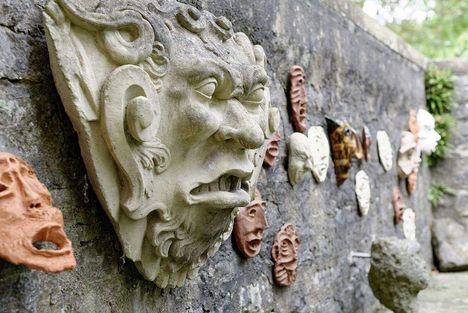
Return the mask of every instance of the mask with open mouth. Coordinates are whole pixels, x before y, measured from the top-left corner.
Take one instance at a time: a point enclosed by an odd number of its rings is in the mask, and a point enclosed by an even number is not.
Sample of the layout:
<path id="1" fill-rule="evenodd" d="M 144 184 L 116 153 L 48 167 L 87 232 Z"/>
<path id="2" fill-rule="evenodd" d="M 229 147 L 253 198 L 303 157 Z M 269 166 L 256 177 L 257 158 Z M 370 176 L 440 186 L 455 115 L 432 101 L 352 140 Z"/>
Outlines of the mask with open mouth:
<path id="1" fill-rule="evenodd" d="M 0 257 L 14 264 L 20 264 L 32 268 L 50 272 L 58 272 L 73 269 L 76 264 L 71 244 L 64 231 L 63 216 L 59 209 L 52 206 L 51 196 L 45 186 L 39 182 L 32 168 L 24 161 L 11 154 L 0 152 Z"/>

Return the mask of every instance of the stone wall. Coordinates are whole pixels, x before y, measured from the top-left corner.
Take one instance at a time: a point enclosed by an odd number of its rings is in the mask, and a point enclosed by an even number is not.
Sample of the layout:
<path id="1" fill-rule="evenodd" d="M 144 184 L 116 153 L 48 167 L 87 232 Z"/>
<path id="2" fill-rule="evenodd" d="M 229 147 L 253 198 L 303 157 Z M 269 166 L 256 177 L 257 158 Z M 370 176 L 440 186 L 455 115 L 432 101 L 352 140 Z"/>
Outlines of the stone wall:
<path id="1" fill-rule="evenodd" d="M 439 205 L 434 208 L 433 243 L 438 266 L 441 271 L 468 270 L 468 144 L 466 138 L 468 134 L 468 60 L 455 60 L 453 61 L 440 61 L 435 64 L 441 67 L 451 69 L 454 79 L 453 114 L 456 122 L 452 131 L 451 148 L 445 160 L 433 170 L 433 177 L 434 183 L 442 184 L 454 190 L 456 195 L 447 195 L 443 197 Z"/>
<path id="2" fill-rule="evenodd" d="M 274 168 L 262 170 L 259 187 L 268 204 L 267 217 L 269 226 L 260 255 L 252 260 L 244 260 L 234 249 L 232 240 L 227 240 L 216 255 L 201 269 L 198 277 L 176 290 L 162 290 L 142 278 L 131 261 L 125 259 L 112 225 L 98 202 L 88 181 L 78 145 L 78 140 L 59 98 L 51 75 L 41 18 L 45 0 L 0 0 L 0 149 L 20 156 L 35 167 L 39 178 L 51 191 L 56 206 L 62 209 L 67 232 L 73 243 L 78 264 L 75 271 L 58 274 L 49 274 L 16 266 L 0 261 L 0 312 L 306 312 L 328 313 L 347 312 L 371 312 L 376 303 L 367 281 L 369 259 L 356 259 L 350 264 L 348 257 L 351 251 L 369 252 L 372 240 L 381 236 L 402 236 L 401 229 L 393 227 L 392 189 L 398 182 L 395 162 L 391 171 L 386 174 L 378 161 L 375 137 L 377 130 L 387 130 L 396 153 L 401 130 L 406 130 L 408 109 L 424 107 L 424 65 L 406 52 L 408 48 L 395 37 L 375 25 L 372 34 L 363 29 L 362 14 L 341 1 L 291 0 L 199 0 L 185 1 L 229 18 L 237 31 L 245 32 L 254 43 L 264 46 L 268 59 L 268 67 L 273 103 L 280 109 L 282 119 L 281 132 L 284 139 L 293 132 L 286 105 L 287 70 L 294 64 L 303 65 L 307 78 L 308 112 L 307 125 L 325 125 L 324 116 L 346 118 L 357 130 L 367 124 L 374 138 L 370 162 L 355 163 L 348 180 L 341 187 L 337 187 L 332 163 L 325 182 L 319 185 L 309 176 L 293 189 L 287 179 L 286 139 L 282 141 L 279 160 Z M 273 286 L 271 248 L 275 233 L 286 222 L 294 223 L 298 228 L 301 241 L 298 278 L 295 284 L 284 289 Z M 418 189 L 411 198 L 405 194 L 406 203 L 417 213 L 418 239 L 429 263 L 432 257 L 429 224 L 431 213 L 426 197 L 430 175 L 424 166 L 420 172 Z M 360 168 L 370 176 L 372 192 L 371 210 L 367 216 L 359 217 L 354 190 L 354 176 Z"/>

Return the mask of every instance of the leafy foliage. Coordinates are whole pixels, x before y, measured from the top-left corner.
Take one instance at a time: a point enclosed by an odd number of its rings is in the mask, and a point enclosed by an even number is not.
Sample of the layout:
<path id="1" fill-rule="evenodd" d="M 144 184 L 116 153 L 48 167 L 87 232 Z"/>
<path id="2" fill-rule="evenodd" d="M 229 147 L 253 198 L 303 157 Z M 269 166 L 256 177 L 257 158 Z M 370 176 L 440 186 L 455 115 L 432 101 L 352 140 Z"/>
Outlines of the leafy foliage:
<path id="1" fill-rule="evenodd" d="M 428 199 L 431 204 L 434 208 L 438 206 L 440 202 L 445 195 L 454 196 L 456 195 L 455 191 L 452 189 L 444 185 L 433 183 L 435 184 L 431 184 L 430 189 L 429 187 Z"/>
<path id="2" fill-rule="evenodd" d="M 450 71 L 440 69 L 433 65 L 430 65 L 427 70 L 425 78 L 426 98 L 426 106 L 429 112 L 435 116 L 435 129 L 440 134 L 441 138 L 437 146 L 436 151 L 426 158 L 429 166 L 432 167 L 436 166 L 440 161 L 444 159 L 448 149 L 450 148 L 451 129 L 454 124 L 454 120 L 451 114 L 452 108 L 452 100 L 453 86 L 452 75 Z"/>

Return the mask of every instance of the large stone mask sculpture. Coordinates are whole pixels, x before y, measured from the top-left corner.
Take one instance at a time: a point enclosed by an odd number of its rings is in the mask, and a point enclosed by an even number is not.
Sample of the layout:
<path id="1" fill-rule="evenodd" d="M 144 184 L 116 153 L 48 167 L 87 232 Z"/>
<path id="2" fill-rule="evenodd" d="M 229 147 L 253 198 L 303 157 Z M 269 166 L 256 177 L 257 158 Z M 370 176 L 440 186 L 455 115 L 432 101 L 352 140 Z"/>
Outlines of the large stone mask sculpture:
<path id="1" fill-rule="evenodd" d="M 419 139 L 418 143 L 421 151 L 427 154 L 430 154 L 436 150 L 437 144 L 441 137 L 435 130 L 435 120 L 433 116 L 427 111 L 423 109 L 419 109 L 417 113 L 417 121 L 419 128 L 419 134 L 418 132 Z"/>
<path id="2" fill-rule="evenodd" d="M 260 46 L 253 46 L 244 33 L 234 33 L 229 20 L 175 1 L 144 0 L 119 2 L 107 1 L 49 0 L 45 14 L 46 32 L 55 81 L 66 109 L 79 136 L 81 149 L 94 189 L 112 221 L 127 257 L 134 261 L 141 274 L 162 288 L 179 286 L 216 252 L 224 239 L 229 238 L 236 208 L 248 205 L 254 196 L 256 183 L 263 160 L 267 140 L 276 131 L 277 111 L 270 108 L 264 52 Z"/>
<path id="3" fill-rule="evenodd" d="M 341 185 L 348 177 L 348 172 L 352 165 L 352 158 L 354 157 L 360 160 L 364 158 L 364 155 L 360 138 L 355 130 L 349 126 L 349 124 L 345 121 L 336 121 L 326 117 L 328 133 L 330 140 L 332 154 L 335 167 L 335 173 L 338 185 Z"/>
<path id="4" fill-rule="evenodd" d="M 56 272 L 73 269 L 76 264 L 71 244 L 64 231 L 63 216 L 59 209 L 52 206 L 52 198 L 45 186 L 39 182 L 33 170 L 27 163 L 11 154 L 0 152 L 0 257 L 14 264 L 21 264 L 31 268 L 52 272 Z M 40 243 L 47 243 L 46 247 L 35 247 Z M 48 246 L 53 244 L 55 247 Z"/>

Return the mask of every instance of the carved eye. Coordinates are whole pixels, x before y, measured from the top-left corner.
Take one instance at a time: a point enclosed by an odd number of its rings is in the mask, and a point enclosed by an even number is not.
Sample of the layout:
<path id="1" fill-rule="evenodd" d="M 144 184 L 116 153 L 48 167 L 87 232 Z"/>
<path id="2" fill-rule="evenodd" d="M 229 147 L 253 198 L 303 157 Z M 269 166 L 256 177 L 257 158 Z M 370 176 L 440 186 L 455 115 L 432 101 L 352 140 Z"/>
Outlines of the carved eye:
<path id="1" fill-rule="evenodd" d="M 262 85 L 260 85 L 256 87 L 255 88 L 248 96 L 245 101 L 252 103 L 261 103 L 264 99 L 265 91 L 265 87 Z"/>
<path id="2" fill-rule="evenodd" d="M 205 80 L 204 80 L 199 86 L 195 88 L 195 91 L 199 94 L 208 99 L 211 99 L 216 89 L 217 85 L 217 81 L 213 78 L 209 78 Z"/>

